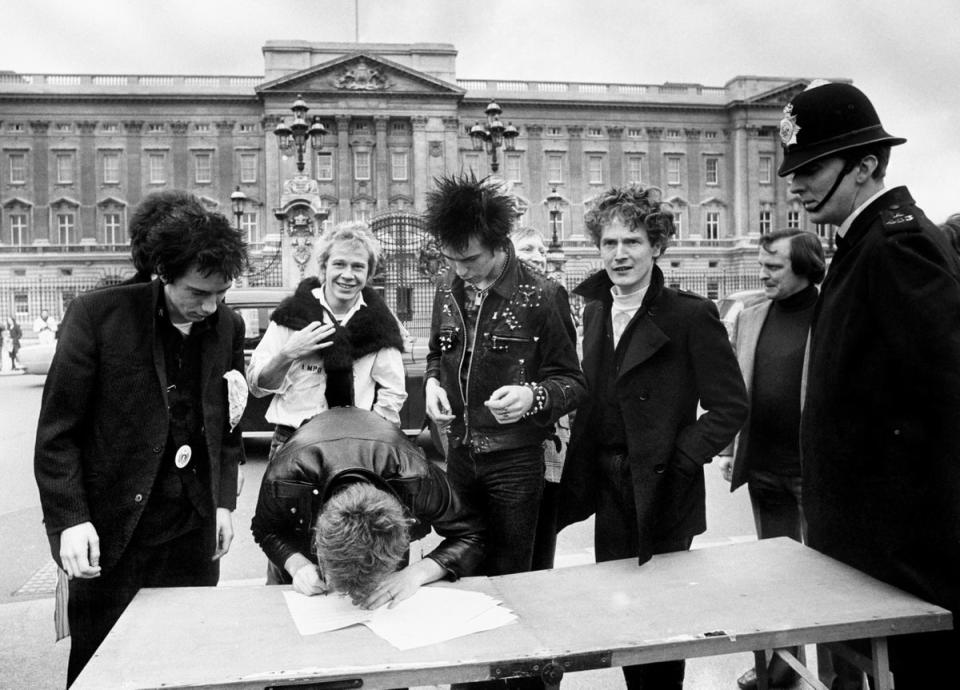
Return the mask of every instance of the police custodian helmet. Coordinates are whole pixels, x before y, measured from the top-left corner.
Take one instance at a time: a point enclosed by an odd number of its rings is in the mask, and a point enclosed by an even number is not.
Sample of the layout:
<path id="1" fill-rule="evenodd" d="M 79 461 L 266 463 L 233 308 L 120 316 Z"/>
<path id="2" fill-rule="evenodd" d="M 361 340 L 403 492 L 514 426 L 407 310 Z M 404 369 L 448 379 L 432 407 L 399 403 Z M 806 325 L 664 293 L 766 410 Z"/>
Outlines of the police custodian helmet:
<path id="1" fill-rule="evenodd" d="M 906 139 L 892 136 L 883 129 L 876 111 L 865 94 L 850 84 L 841 83 L 813 82 L 807 89 L 795 96 L 784 109 L 784 116 L 780 124 L 780 136 L 783 144 L 784 158 L 778 170 L 778 176 L 786 176 L 809 162 L 853 148 L 870 144 L 885 143 L 891 146 L 902 144 Z"/>

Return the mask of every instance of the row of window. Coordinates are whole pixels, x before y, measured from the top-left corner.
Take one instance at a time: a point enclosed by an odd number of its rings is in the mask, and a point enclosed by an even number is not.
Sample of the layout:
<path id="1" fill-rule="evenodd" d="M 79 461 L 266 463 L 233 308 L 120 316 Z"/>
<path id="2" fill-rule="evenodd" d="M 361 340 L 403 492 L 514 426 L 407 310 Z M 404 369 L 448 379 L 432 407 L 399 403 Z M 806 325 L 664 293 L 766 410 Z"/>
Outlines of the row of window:
<path id="1" fill-rule="evenodd" d="M 665 139 L 676 140 L 684 138 L 684 130 L 679 128 L 668 128 L 663 131 Z M 586 136 L 593 138 L 603 137 L 605 133 L 603 127 L 593 126 L 586 128 Z M 564 136 L 563 127 L 557 126 L 547 126 L 545 129 L 545 135 L 552 137 L 557 137 Z M 644 129 L 631 127 L 626 129 L 627 138 L 642 138 L 644 135 Z M 719 140 L 719 133 L 714 130 L 707 130 L 702 133 L 705 140 Z"/>
<path id="2" fill-rule="evenodd" d="M 54 123 L 53 132 L 60 134 L 69 134 L 75 132 L 75 127 L 73 123 Z M 146 131 L 152 134 L 163 133 L 167 131 L 167 123 L 146 123 Z M 259 132 L 259 125 L 252 123 L 240 123 L 237 130 L 242 134 L 253 134 Z M 119 133 L 119 124 L 110 122 L 99 124 L 99 131 L 103 133 Z M 7 124 L 6 131 L 13 133 L 24 133 L 26 128 L 23 122 L 12 122 Z M 199 133 L 208 133 L 214 131 L 210 123 L 195 123 L 192 130 Z"/>

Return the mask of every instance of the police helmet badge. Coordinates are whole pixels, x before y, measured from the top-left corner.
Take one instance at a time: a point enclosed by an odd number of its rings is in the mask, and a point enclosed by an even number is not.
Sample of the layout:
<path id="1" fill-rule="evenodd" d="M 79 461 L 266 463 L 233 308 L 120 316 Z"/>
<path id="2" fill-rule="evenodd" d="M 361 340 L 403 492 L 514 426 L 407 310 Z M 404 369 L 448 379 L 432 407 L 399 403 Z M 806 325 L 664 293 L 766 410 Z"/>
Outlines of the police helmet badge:
<path id="1" fill-rule="evenodd" d="M 783 110 L 784 117 L 780 122 L 779 128 L 781 140 L 785 146 L 789 146 L 797 144 L 797 135 L 801 129 L 796 122 L 797 116 L 793 114 L 793 103 L 788 103 Z"/>

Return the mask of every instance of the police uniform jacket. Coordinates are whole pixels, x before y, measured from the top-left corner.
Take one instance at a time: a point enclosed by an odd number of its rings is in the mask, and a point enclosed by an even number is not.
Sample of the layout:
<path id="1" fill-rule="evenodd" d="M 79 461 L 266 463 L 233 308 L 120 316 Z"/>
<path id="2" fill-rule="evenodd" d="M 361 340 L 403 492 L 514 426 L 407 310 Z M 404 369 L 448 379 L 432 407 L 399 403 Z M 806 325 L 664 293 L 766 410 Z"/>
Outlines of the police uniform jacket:
<path id="1" fill-rule="evenodd" d="M 956 612 L 960 611 L 960 289 L 958 260 L 941 234 L 916 205 L 905 187 L 897 187 L 877 198 L 855 219 L 838 248 L 825 279 L 813 319 L 806 399 L 801 425 L 804 512 L 808 521 L 810 545 L 867 573 Z"/>
<path id="2" fill-rule="evenodd" d="M 662 271 L 654 265 L 650 286 L 638 311 L 623 332 L 615 357 L 614 392 L 623 418 L 639 532 L 638 555 L 641 563 L 647 560 L 661 543 L 694 536 L 706 529 L 703 465 L 731 442 L 747 415 L 747 398 L 739 368 L 714 302 L 694 294 L 665 286 Z M 583 281 L 574 291 L 588 300 L 584 313 L 583 368 L 591 394 L 576 414 L 561 483 L 559 527 L 587 518 L 595 511 L 597 495 L 595 459 L 605 440 L 596 433 L 600 425 L 594 413 L 603 358 L 615 356 L 609 325 L 612 302 L 611 281 L 603 270 Z M 706 411 L 698 419 L 698 402 Z"/>
<path id="3" fill-rule="evenodd" d="M 312 524 L 338 483 L 349 479 L 366 481 L 396 497 L 414 521 L 410 539 L 420 539 L 430 532 L 431 526 L 444 539 L 428 556 L 440 564 L 452 579 L 472 574 L 483 555 L 485 529 L 480 516 L 462 502 L 448 482 L 444 471 L 425 458 L 423 451 L 409 441 L 398 427 L 373 412 L 351 407 L 339 407 L 321 413 L 300 427 L 270 462 L 264 475 L 252 524 L 253 537 L 274 564 L 280 568 L 291 555 L 298 553 L 316 561 L 311 545 Z"/>
<path id="4" fill-rule="evenodd" d="M 441 276 L 435 295 L 425 378 L 436 377 L 446 392 L 455 418 L 449 427 L 450 445 L 469 445 L 479 452 L 492 452 L 538 445 L 552 433 L 554 422 L 577 407 L 585 394 L 584 379 L 577 360 L 576 338 L 565 288 L 537 269 L 517 259 L 512 245 L 507 245 L 507 264 L 501 276 L 489 289 L 478 311 L 474 341 L 468 344 L 463 304 L 466 298 L 464 281 L 450 271 Z M 498 423 L 490 410 L 483 404 L 499 386 L 537 383 L 548 392 L 548 406 L 540 412 L 506 425 Z M 460 374 L 468 348 L 473 348 L 463 386 Z"/>
<path id="5" fill-rule="evenodd" d="M 167 377 L 163 346 L 156 330 L 160 280 L 90 291 L 75 298 L 65 316 L 43 393 L 35 450 L 35 469 L 45 524 L 54 558 L 59 562 L 59 536 L 64 529 L 90 520 L 100 539 L 100 567 L 109 569 L 125 550 L 150 497 L 168 439 L 170 420 L 167 398 Z M 228 307 L 221 303 L 201 341 L 201 388 L 203 431 L 209 463 L 212 506 L 232 510 L 236 508 L 237 468 L 243 457 L 240 429 L 230 430 L 226 372 L 235 369 L 243 374 L 243 319 Z"/>

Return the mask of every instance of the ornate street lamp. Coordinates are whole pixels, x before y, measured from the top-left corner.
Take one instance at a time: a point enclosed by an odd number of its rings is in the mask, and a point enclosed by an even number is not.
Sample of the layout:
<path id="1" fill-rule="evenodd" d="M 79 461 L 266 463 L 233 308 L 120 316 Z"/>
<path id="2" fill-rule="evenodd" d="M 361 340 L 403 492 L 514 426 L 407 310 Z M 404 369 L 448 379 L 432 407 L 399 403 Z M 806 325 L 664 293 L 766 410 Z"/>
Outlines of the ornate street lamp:
<path id="1" fill-rule="evenodd" d="M 561 212 L 562 196 L 557 193 L 556 187 L 553 187 L 550 194 L 546 198 L 546 202 L 549 213 L 552 235 L 550 249 L 561 249 L 558 234 L 558 223 Z"/>
<path id="2" fill-rule="evenodd" d="M 248 197 L 243 193 L 238 185 L 230 197 L 232 206 L 232 210 L 236 220 L 235 225 L 237 230 L 241 230 L 241 223 Z"/>
<path id="3" fill-rule="evenodd" d="M 474 149 L 478 151 L 486 150 L 490 160 L 490 168 L 495 173 L 499 170 L 499 164 L 496 150 L 501 147 L 508 151 L 515 151 L 515 141 L 520 132 L 510 122 L 505 127 L 500 120 L 501 108 L 495 101 L 491 101 L 485 110 L 487 118 L 486 124 L 482 125 L 478 122 L 468 130 Z"/>
<path id="4" fill-rule="evenodd" d="M 300 174 L 305 170 L 304 155 L 308 139 L 313 150 L 318 150 L 322 148 L 324 135 L 328 133 L 326 129 L 321 122 L 319 116 L 313 116 L 312 121 L 308 124 L 306 113 L 310 109 L 299 94 L 291 109 L 294 115 L 292 123 L 288 126 L 282 120 L 273 131 L 278 140 L 278 147 L 283 154 L 290 155 L 295 151 L 297 156 L 297 169 Z"/>

